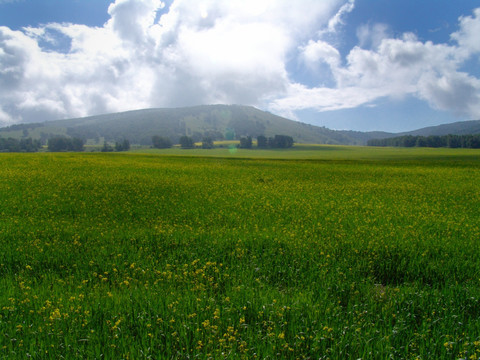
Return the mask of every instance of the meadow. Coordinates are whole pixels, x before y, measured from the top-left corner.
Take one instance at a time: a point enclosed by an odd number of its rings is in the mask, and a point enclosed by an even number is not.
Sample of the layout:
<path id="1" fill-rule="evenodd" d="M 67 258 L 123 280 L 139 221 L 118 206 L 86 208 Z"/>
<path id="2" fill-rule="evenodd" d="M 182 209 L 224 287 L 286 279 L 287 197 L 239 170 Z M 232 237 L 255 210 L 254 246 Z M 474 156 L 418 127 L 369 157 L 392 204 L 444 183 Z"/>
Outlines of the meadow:
<path id="1" fill-rule="evenodd" d="M 480 151 L 467 149 L 405 149 L 320 146 L 293 149 L 289 151 L 167 150 L 148 153 L 62 153 L 0 154 L 0 359 L 282 359 L 480 359 Z"/>

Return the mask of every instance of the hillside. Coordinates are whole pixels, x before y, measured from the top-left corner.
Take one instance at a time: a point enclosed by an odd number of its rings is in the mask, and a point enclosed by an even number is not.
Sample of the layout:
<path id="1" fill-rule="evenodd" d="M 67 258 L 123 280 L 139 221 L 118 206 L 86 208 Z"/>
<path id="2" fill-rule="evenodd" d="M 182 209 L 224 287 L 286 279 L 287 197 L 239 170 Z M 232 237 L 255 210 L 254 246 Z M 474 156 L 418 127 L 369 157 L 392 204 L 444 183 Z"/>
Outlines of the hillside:
<path id="1" fill-rule="evenodd" d="M 224 139 L 227 134 L 235 134 L 236 138 L 249 135 L 253 137 L 260 135 L 272 136 L 276 134 L 291 135 L 297 143 L 335 144 L 350 145 L 365 145 L 368 140 L 394 137 L 406 135 L 420 135 L 424 136 L 453 134 L 460 135 L 480 133 L 480 120 L 459 122 L 399 133 L 377 132 L 338 131 L 290 120 L 249 106 L 233 105 L 206 105 L 194 107 L 147 109 L 62 120 L 58 120 L 41 123 L 19 124 L 0 129 L 0 137 L 6 138 L 11 137 L 18 139 L 29 137 L 46 141 L 49 137 L 61 135 L 84 138 L 92 143 L 99 143 L 104 140 L 111 141 L 127 139 L 134 144 L 150 145 L 152 135 L 169 137 L 175 144 L 182 135 L 192 136 L 197 142 L 207 136 L 217 140 Z"/>
<path id="2" fill-rule="evenodd" d="M 13 125 L 7 128 L 0 129 L 0 137 L 28 137 L 44 139 L 57 135 L 63 135 L 82 138 L 97 142 L 103 139 L 111 141 L 127 138 L 132 143 L 150 145 L 152 135 L 168 136 L 173 142 L 177 142 L 179 137 L 185 135 L 191 136 L 196 140 L 200 140 L 206 135 L 218 140 L 223 139 L 227 133 L 234 133 L 237 138 L 241 136 L 250 136 L 255 137 L 259 135 L 272 136 L 276 134 L 283 134 L 292 136 L 297 143 L 350 144 L 360 144 L 364 142 L 343 133 L 294 121 L 259 110 L 253 107 L 234 105 L 208 105 L 203 106 L 169 109 L 148 109 L 63 120 L 50 121 L 42 123 Z"/>
<path id="3" fill-rule="evenodd" d="M 412 131 L 395 134 L 392 135 L 396 136 L 410 135 L 417 136 L 440 136 L 452 134 L 453 135 L 461 135 L 476 134 L 480 133 L 480 120 L 473 120 L 469 121 L 456 122 L 449 124 L 444 124 L 436 126 L 427 127 Z"/>

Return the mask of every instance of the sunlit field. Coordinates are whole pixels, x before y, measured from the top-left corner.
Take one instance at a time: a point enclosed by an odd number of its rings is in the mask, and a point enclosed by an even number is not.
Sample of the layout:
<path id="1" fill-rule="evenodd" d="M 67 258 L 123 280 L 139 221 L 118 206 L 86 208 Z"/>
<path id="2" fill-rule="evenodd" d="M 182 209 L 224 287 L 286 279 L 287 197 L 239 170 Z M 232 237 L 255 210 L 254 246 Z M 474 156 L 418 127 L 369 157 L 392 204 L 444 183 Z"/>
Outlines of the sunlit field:
<path id="1" fill-rule="evenodd" d="M 359 359 L 480 359 L 480 150 L 363 148 L 326 146 L 321 147 L 296 147 L 290 151 L 217 149 L 211 150 L 151 150 L 147 153 L 72 153 L 0 154 L 0 359 L 143 359 Z"/>
<path id="2" fill-rule="evenodd" d="M 455 160 L 476 159 L 480 157 L 480 152 L 476 149 L 421 148 L 377 147 L 345 146 L 341 145 L 318 145 L 296 144 L 293 148 L 285 149 L 241 149 L 236 146 L 238 142 L 218 142 L 217 148 L 213 149 L 182 149 L 178 146 L 168 149 L 148 149 L 143 147 L 133 150 L 134 153 L 179 156 L 218 157 L 226 157 L 238 159 L 268 159 L 313 160 L 414 160 Z"/>

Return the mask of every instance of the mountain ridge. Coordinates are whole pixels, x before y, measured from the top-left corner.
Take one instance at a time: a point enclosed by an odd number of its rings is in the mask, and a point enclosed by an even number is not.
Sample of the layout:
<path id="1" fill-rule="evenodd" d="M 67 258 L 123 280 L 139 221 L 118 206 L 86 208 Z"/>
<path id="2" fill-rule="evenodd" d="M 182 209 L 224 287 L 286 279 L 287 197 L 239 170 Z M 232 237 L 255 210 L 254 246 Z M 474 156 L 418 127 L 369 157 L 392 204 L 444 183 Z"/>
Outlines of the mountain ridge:
<path id="1" fill-rule="evenodd" d="M 150 108 L 76 118 L 48 121 L 41 123 L 18 124 L 0 129 L 0 137 L 12 137 L 16 138 L 29 137 L 45 140 L 53 136 L 79 137 L 98 144 L 101 140 L 112 141 L 128 138 L 131 143 L 150 145 L 152 135 L 169 137 L 174 143 L 185 134 L 200 142 L 203 137 L 210 137 L 215 140 L 223 140 L 228 132 L 237 138 L 244 136 L 256 137 L 260 135 L 271 136 L 279 134 L 292 136 L 297 143 L 337 144 L 342 145 L 365 145 L 369 139 L 386 138 L 407 135 L 436 135 L 480 133 L 480 119 L 428 127 L 406 132 L 395 133 L 376 131 L 365 132 L 345 130 L 335 130 L 291 120 L 250 106 L 236 105 L 201 105 L 192 107 L 174 108 Z"/>

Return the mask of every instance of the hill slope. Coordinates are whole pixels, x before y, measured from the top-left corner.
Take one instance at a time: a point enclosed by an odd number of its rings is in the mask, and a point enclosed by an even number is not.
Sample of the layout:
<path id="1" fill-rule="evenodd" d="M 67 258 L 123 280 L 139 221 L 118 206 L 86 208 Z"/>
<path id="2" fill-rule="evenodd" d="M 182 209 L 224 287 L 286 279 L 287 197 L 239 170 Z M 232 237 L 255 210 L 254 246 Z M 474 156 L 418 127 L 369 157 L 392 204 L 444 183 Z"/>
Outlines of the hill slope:
<path id="1" fill-rule="evenodd" d="M 343 133 L 294 121 L 259 110 L 253 107 L 234 105 L 206 105 L 202 106 L 170 109 L 147 109 L 72 119 L 51 121 L 43 123 L 14 125 L 0 130 L 0 137 L 29 137 L 46 139 L 55 135 L 63 135 L 98 140 L 102 138 L 111 141 L 125 138 L 136 144 L 150 144 L 152 135 L 168 136 L 172 141 L 177 142 L 179 137 L 185 135 L 192 136 L 196 141 L 200 140 L 205 136 L 209 136 L 215 139 L 222 139 L 227 132 L 234 132 L 236 137 L 249 136 L 255 137 L 259 135 L 272 136 L 276 134 L 282 134 L 292 136 L 297 143 L 358 144 L 363 142 Z"/>
<path id="2" fill-rule="evenodd" d="M 98 143 L 104 139 L 108 141 L 127 139 L 134 144 L 150 145 L 152 136 L 157 135 L 168 137 L 174 142 L 178 141 L 179 137 L 185 135 L 192 136 L 196 141 L 200 141 L 203 137 L 208 136 L 216 140 L 223 139 L 227 133 L 235 133 L 235 137 L 248 136 L 256 137 L 259 135 L 272 136 L 276 134 L 291 135 L 297 143 L 337 144 L 348 145 L 365 145 L 369 139 L 377 139 L 408 135 L 420 135 L 424 136 L 453 134 L 460 135 L 480 133 L 480 120 L 459 122 L 424 128 L 408 132 L 397 133 L 379 132 L 338 131 L 290 120 L 249 106 L 233 105 L 204 105 L 195 107 L 147 109 L 70 119 L 50 121 L 42 123 L 20 124 L 0 129 L 0 137 L 6 138 L 11 137 L 19 139 L 23 137 L 28 137 L 45 140 L 52 136 L 63 135 L 73 137 L 78 137 Z"/>
<path id="3" fill-rule="evenodd" d="M 427 127 L 412 131 L 395 134 L 393 135 L 396 136 L 410 135 L 417 136 L 440 136 L 452 134 L 453 135 L 461 135 L 476 134 L 480 133 L 480 120 L 473 120 L 469 121 L 456 122 L 450 124 L 446 124 L 435 126 Z"/>

